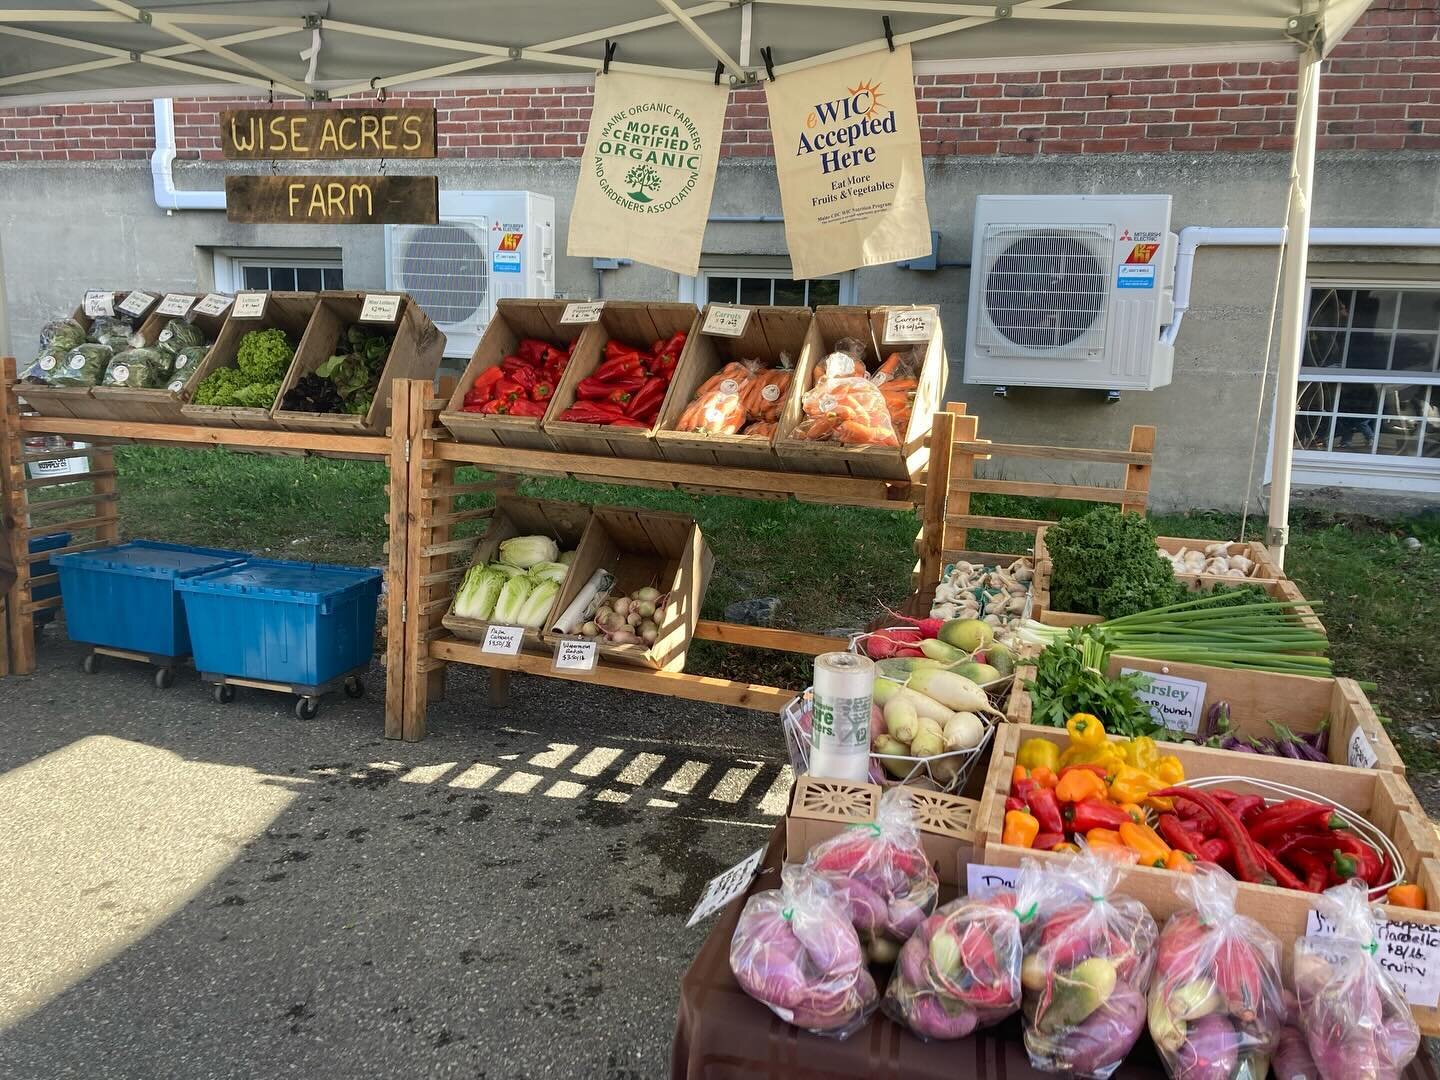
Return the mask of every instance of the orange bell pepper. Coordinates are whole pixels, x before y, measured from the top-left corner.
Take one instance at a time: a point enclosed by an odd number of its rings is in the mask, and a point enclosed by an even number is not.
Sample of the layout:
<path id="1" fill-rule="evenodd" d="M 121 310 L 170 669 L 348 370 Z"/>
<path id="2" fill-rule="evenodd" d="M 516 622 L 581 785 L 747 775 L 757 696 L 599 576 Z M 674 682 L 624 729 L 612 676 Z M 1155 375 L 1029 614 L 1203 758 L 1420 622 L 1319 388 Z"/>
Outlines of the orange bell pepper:
<path id="1" fill-rule="evenodd" d="M 1391 905 L 1422 910 L 1426 909 L 1426 894 L 1421 886 L 1407 882 L 1393 887 L 1387 892 L 1386 901 Z"/>
<path id="2" fill-rule="evenodd" d="M 1179 850 L 1171 850 L 1165 861 L 1165 868 L 1174 871 L 1184 873 L 1195 873 L 1195 857 Z"/>
<path id="3" fill-rule="evenodd" d="M 1073 769 L 1066 772 L 1058 781 L 1055 791 L 1057 799 L 1066 803 L 1078 803 L 1087 798 L 1098 798 L 1103 800 L 1107 798 L 1107 789 L 1103 779 L 1086 769 Z"/>
<path id="4" fill-rule="evenodd" d="M 1010 782 L 1012 786 L 1019 782 L 1030 779 L 1029 770 L 1022 766 L 1016 765 L 1012 770 Z"/>
<path id="5" fill-rule="evenodd" d="M 1006 845 L 1027 848 L 1031 847 L 1039 831 L 1039 821 L 1026 810 L 1010 810 L 1005 813 L 1001 842 Z"/>
<path id="6" fill-rule="evenodd" d="M 1152 829 L 1148 825 L 1141 823 L 1129 822 L 1120 826 L 1118 833 L 1122 842 L 1137 853 L 1141 865 L 1164 867 L 1171 852 L 1169 845 Z"/>
<path id="7" fill-rule="evenodd" d="M 1119 808 L 1130 816 L 1131 820 L 1138 823 L 1145 823 L 1144 809 L 1138 804 L 1132 802 L 1118 803 Z"/>
<path id="8" fill-rule="evenodd" d="M 1051 769 L 1045 766 L 1038 766 L 1031 771 L 1030 779 L 1040 787 L 1050 789 L 1056 788 L 1059 782 L 1056 773 Z"/>

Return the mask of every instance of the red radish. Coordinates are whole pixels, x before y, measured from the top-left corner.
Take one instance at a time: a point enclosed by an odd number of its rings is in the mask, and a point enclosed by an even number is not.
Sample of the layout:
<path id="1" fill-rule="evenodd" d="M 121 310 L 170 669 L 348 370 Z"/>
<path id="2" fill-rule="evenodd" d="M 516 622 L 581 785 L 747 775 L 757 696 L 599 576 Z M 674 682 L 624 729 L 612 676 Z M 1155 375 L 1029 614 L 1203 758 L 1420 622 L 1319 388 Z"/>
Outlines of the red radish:
<path id="1" fill-rule="evenodd" d="M 885 611 L 898 622 L 904 623 L 918 631 L 921 639 L 931 639 L 938 638 L 940 630 L 944 624 L 945 620 L 932 617 L 918 619 L 896 612 L 882 604 Z"/>
<path id="2" fill-rule="evenodd" d="M 884 659 L 900 655 L 923 655 L 911 647 L 921 639 L 917 630 L 907 627 L 871 633 L 860 640 L 866 653 L 871 659 Z"/>
<path id="3" fill-rule="evenodd" d="M 895 650 L 893 656 L 897 658 L 920 658 L 925 655 L 921 650 L 912 648 L 900 648 Z"/>

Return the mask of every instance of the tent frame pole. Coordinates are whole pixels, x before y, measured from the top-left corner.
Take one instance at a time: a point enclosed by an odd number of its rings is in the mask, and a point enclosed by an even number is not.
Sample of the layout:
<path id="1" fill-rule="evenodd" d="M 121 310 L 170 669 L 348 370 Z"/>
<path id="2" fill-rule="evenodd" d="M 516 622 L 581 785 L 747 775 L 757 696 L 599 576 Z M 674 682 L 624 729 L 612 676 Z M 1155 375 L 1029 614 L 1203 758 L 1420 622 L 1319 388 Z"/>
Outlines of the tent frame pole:
<path id="1" fill-rule="evenodd" d="M 1322 59 L 1314 44 L 1301 54 L 1299 62 L 1294 148 L 1287 202 L 1286 245 L 1283 252 L 1279 357 L 1271 446 L 1272 468 L 1266 540 L 1277 566 L 1283 569 L 1288 537 L 1288 526 L 1295 417 L 1308 302 L 1309 233 L 1311 225 Z"/>

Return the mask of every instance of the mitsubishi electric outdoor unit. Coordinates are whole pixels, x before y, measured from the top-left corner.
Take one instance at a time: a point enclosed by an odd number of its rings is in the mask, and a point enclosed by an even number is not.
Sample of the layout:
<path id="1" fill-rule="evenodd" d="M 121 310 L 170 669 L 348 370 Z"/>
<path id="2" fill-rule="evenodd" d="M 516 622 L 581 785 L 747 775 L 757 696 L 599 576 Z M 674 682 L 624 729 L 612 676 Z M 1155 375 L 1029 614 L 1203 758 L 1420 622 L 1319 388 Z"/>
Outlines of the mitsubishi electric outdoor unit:
<path id="1" fill-rule="evenodd" d="M 1076 196 L 978 196 L 976 204 L 964 381 L 972 384 L 1088 388 L 1112 391 L 1155 389 L 1172 381 L 1173 347 L 1161 341 L 1161 327 L 1171 320 L 1177 238 L 1170 230 L 1171 199 L 1168 195 Z"/>
<path id="2" fill-rule="evenodd" d="M 526 191 L 441 191 L 439 199 L 439 224 L 386 226 L 386 288 L 408 292 L 447 337 L 446 356 L 470 358 L 501 297 L 551 298 L 555 289 L 554 200 L 549 196 Z"/>

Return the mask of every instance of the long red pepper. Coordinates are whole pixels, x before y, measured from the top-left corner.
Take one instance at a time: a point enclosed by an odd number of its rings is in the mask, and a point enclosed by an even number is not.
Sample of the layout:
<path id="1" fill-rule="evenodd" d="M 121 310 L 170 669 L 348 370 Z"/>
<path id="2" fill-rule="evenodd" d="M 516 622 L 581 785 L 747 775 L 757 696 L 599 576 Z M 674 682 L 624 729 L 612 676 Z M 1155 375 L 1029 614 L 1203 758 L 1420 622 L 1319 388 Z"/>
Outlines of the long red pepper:
<path id="1" fill-rule="evenodd" d="M 1149 793 L 1153 798 L 1180 797 L 1191 800 L 1208 812 L 1215 821 L 1221 834 L 1233 849 L 1236 868 L 1241 879 L 1249 883 L 1274 884 L 1274 879 L 1268 872 L 1255 844 L 1243 825 L 1220 800 L 1203 791 L 1184 786 L 1173 786 Z"/>
<path id="2" fill-rule="evenodd" d="M 1122 825 L 1130 823 L 1131 819 L 1127 813 L 1115 805 L 1096 798 L 1088 798 L 1068 808 L 1065 813 L 1069 830 L 1079 833 L 1087 833 L 1093 829 L 1117 829 Z"/>
<path id="3" fill-rule="evenodd" d="M 1200 837 L 1186 828 L 1175 814 L 1163 814 L 1158 817 L 1156 829 L 1158 833 L 1172 848 L 1199 858 L 1203 856 L 1200 847 Z"/>
<path id="4" fill-rule="evenodd" d="M 1259 843 L 1263 844 L 1283 834 L 1304 829 L 1334 829 L 1344 827 L 1344 821 L 1331 807 L 1302 799 L 1291 799 L 1270 807 L 1262 812 L 1248 823 L 1251 836 Z"/>
<path id="5" fill-rule="evenodd" d="M 1269 850 L 1257 845 L 1256 849 L 1262 861 L 1280 887 L 1304 891 L 1304 883 Z"/>
<path id="6" fill-rule="evenodd" d="M 1307 875 L 1302 885 L 1304 891 L 1315 893 L 1322 892 L 1329 880 L 1331 865 L 1324 855 L 1314 852 L 1300 851 L 1293 854 L 1293 862 Z"/>

